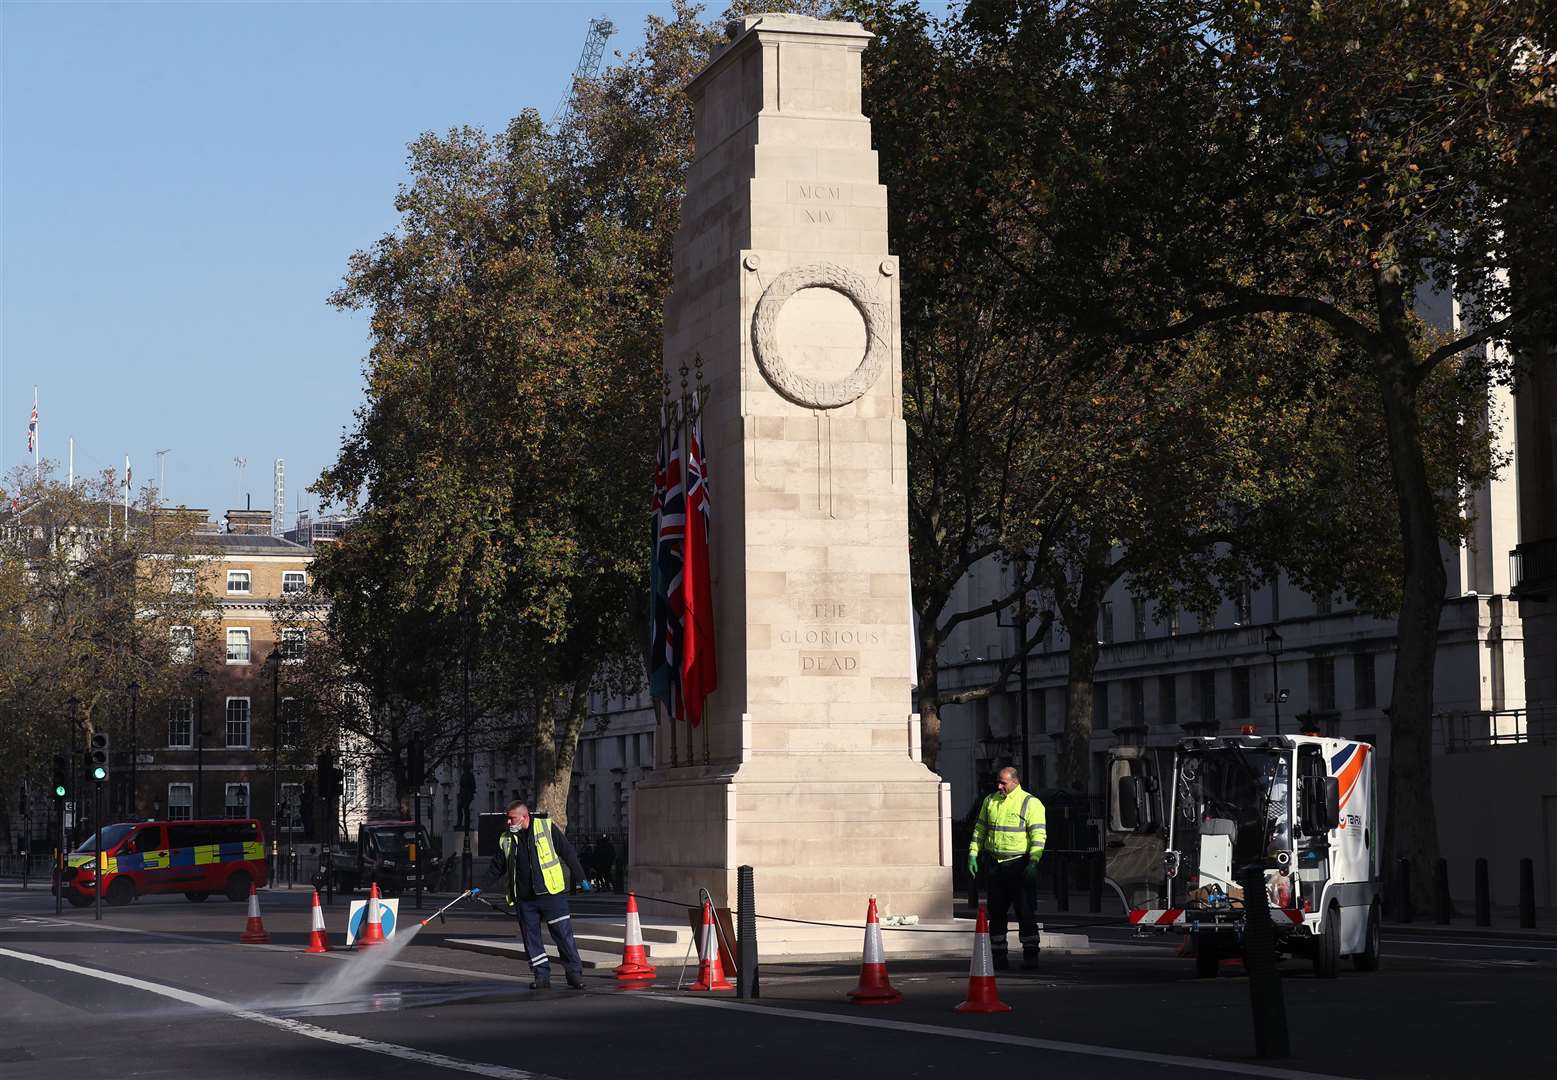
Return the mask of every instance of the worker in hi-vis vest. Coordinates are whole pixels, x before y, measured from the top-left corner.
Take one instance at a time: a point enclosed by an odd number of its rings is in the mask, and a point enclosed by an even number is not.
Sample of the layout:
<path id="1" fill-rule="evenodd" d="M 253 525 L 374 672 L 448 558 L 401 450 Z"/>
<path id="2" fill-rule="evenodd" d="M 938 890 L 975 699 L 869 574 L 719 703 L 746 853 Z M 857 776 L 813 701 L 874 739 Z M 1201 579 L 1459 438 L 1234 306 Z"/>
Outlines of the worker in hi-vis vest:
<path id="1" fill-rule="evenodd" d="M 1036 967 L 1039 957 L 1039 937 L 1033 900 L 1036 890 L 1027 887 L 1034 882 L 1046 842 L 1046 816 L 1043 802 L 1022 788 L 1016 769 L 1009 767 L 999 770 L 996 791 L 985 798 L 975 821 L 968 856 L 968 869 L 973 878 L 984 881 L 988 899 L 989 928 L 993 966 L 1000 971 L 1008 968 L 1008 907 L 1015 906 L 1025 967 Z"/>
<path id="2" fill-rule="evenodd" d="M 587 877 L 574 848 L 562 831 L 554 827 L 546 813 L 532 816 L 525 802 L 515 801 L 507 807 L 508 827 L 498 838 L 498 851 L 492 858 L 486 880 L 472 894 L 491 889 L 498 881 L 506 881 L 506 900 L 517 912 L 532 978 L 531 989 L 549 989 L 551 968 L 542 937 L 543 920 L 559 950 L 569 987 L 583 989 L 582 964 L 571 927 L 564 864 L 584 890 L 589 888 Z"/>

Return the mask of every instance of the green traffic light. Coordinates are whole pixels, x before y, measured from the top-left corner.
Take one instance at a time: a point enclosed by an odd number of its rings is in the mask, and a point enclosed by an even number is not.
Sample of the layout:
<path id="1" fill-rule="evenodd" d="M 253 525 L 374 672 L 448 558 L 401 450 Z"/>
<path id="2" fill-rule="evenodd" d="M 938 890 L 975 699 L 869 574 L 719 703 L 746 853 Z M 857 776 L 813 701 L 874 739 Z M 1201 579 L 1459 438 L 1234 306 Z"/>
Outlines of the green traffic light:
<path id="1" fill-rule="evenodd" d="M 63 798 L 66 794 L 66 787 L 63 785 L 56 785 L 54 792 L 57 798 Z"/>
<path id="2" fill-rule="evenodd" d="M 92 779 L 96 782 L 101 782 L 105 780 L 107 775 L 107 770 L 101 766 L 95 766 L 92 771 Z"/>

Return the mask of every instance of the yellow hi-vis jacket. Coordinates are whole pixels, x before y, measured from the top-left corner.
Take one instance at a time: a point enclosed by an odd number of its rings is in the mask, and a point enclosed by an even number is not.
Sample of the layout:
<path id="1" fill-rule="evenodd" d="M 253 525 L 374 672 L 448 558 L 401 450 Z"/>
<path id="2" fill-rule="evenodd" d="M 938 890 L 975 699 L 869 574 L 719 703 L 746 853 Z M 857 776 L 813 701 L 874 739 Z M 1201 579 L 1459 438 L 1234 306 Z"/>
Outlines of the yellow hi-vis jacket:
<path id="1" fill-rule="evenodd" d="M 985 851 L 999 863 L 1025 856 L 1035 862 L 1042 856 L 1046 842 L 1046 810 L 1041 800 L 1017 786 L 1009 794 L 993 793 L 984 800 L 974 825 L 968 854 L 976 856 Z"/>
<path id="2" fill-rule="evenodd" d="M 551 825 L 549 817 L 537 815 L 531 818 L 530 832 L 533 838 L 534 856 L 546 892 L 554 896 L 565 891 L 566 885 L 563 869 L 551 837 Z M 516 876 L 520 867 L 519 850 L 522 843 L 522 833 L 515 833 L 504 830 L 498 837 L 499 848 L 507 861 L 508 900 L 511 905 L 517 902 L 518 893 Z"/>

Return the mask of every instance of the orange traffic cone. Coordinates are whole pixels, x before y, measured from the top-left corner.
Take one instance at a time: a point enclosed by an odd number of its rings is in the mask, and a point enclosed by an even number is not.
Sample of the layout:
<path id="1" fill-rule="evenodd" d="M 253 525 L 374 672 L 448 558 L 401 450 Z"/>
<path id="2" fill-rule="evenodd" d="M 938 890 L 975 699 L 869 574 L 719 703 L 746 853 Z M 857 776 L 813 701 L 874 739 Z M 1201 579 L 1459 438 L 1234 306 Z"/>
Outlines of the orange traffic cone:
<path id="1" fill-rule="evenodd" d="M 992 955 L 988 927 L 986 905 L 980 904 L 976 926 L 974 947 L 970 966 L 969 985 L 967 999 L 954 1010 L 960 1013 L 999 1013 L 1012 1011 L 1011 1007 L 999 999 L 992 967 Z"/>
<path id="2" fill-rule="evenodd" d="M 324 953 L 330 951 L 318 892 L 316 888 L 313 892 L 311 913 L 312 925 L 308 947 L 305 951 L 309 953 Z"/>
<path id="3" fill-rule="evenodd" d="M 629 892 L 626 907 L 626 919 L 624 941 L 623 962 L 614 969 L 618 981 L 631 983 L 653 980 L 656 970 L 648 963 L 646 950 L 643 940 L 638 910 L 634 893 Z"/>
<path id="4" fill-rule="evenodd" d="M 858 1005 L 874 1005 L 900 1003 L 902 995 L 890 984 L 885 964 L 875 895 L 869 898 L 862 964 L 859 985 L 855 990 L 848 993 L 848 997 Z"/>
<path id="5" fill-rule="evenodd" d="M 687 988 L 692 991 L 715 991 L 734 990 L 733 985 L 726 979 L 721 963 L 719 945 L 714 926 L 711 906 L 706 900 L 703 906 L 703 925 L 699 940 L 699 976 L 697 981 Z"/>
<path id="6" fill-rule="evenodd" d="M 385 944 L 386 940 L 383 933 L 379 891 L 376 882 L 372 885 L 366 909 L 366 915 L 363 933 L 356 938 L 356 947 L 363 948 Z"/>
<path id="7" fill-rule="evenodd" d="M 240 936 L 240 943 L 270 943 L 270 938 L 264 926 L 260 913 L 256 887 L 251 881 L 250 892 L 248 902 L 248 914 L 246 927 Z"/>

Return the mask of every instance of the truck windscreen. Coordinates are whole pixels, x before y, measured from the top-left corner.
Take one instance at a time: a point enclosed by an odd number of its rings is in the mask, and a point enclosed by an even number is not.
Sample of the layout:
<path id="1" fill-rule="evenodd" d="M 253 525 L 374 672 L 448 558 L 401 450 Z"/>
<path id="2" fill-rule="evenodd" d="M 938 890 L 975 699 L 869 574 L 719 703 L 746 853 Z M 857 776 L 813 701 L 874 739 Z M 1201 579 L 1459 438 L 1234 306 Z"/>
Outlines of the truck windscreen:
<path id="1" fill-rule="evenodd" d="M 424 829 L 420 831 L 410 826 L 399 827 L 375 828 L 371 830 L 379 851 L 387 856 L 405 852 L 409 844 L 414 841 L 420 845 L 424 851 L 429 850 L 428 837 Z"/>
<path id="2" fill-rule="evenodd" d="M 1240 747 L 1225 747 L 1184 757 L 1180 774 L 1192 798 L 1201 832 L 1231 826 L 1235 861 L 1241 862 L 1268 856 L 1291 847 L 1291 826 L 1289 810 L 1290 763 L 1288 754 Z"/>

